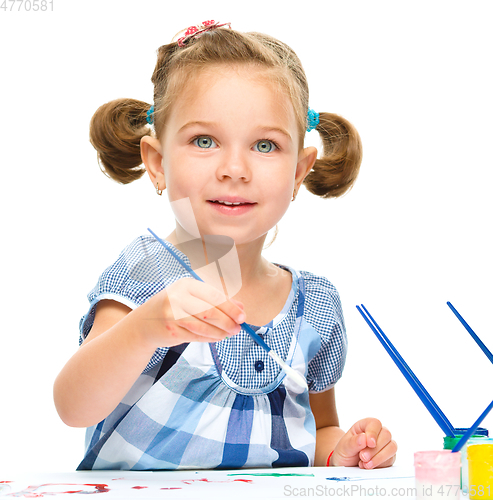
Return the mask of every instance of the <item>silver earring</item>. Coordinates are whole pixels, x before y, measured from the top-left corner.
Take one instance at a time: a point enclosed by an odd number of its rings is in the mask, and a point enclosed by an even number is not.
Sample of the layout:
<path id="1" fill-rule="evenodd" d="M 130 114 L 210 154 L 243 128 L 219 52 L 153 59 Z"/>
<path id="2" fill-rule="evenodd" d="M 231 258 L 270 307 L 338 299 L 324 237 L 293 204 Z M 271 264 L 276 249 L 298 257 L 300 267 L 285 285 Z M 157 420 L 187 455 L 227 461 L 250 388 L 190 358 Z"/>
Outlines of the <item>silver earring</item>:
<path id="1" fill-rule="evenodd" d="M 162 195 L 162 190 L 159 189 L 158 183 L 156 183 L 156 192 L 158 195 Z"/>

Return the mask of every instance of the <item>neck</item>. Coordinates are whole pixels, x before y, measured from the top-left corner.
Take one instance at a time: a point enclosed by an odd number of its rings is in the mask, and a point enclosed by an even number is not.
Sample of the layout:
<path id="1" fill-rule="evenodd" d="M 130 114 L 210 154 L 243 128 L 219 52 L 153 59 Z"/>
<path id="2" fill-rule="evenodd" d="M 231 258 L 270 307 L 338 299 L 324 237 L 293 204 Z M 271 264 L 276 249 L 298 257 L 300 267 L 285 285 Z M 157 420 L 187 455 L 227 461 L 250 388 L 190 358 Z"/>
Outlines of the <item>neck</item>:
<path id="1" fill-rule="evenodd" d="M 266 234 L 256 240 L 238 245 L 235 244 L 232 238 L 224 236 L 210 235 L 203 236 L 199 239 L 191 235 L 178 224 L 176 228 L 166 239 L 187 256 L 190 261 L 193 270 L 195 271 L 221 259 L 221 273 L 226 282 L 233 283 L 242 287 L 251 288 L 261 283 L 272 266 L 261 255 L 266 236 Z M 197 273 L 204 279 L 203 273 Z M 238 256 L 236 260 L 234 248 Z M 218 268 L 212 265 L 214 271 Z M 241 268 L 238 270 L 238 263 Z"/>

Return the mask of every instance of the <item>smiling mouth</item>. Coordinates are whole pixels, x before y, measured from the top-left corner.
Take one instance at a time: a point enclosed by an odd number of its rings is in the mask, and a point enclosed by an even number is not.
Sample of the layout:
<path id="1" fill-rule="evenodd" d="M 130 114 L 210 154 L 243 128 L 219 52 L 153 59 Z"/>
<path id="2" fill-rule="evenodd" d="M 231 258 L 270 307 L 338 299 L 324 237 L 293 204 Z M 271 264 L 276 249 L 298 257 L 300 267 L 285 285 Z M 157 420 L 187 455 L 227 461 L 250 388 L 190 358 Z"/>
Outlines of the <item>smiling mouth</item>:
<path id="1" fill-rule="evenodd" d="M 236 206 L 252 205 L 255 203 L 245 202 L 234 202 L 236 203 L 222 201 L 214 200 L 208 200 L 208 202 L 225 206 L 233 207 Z"/>

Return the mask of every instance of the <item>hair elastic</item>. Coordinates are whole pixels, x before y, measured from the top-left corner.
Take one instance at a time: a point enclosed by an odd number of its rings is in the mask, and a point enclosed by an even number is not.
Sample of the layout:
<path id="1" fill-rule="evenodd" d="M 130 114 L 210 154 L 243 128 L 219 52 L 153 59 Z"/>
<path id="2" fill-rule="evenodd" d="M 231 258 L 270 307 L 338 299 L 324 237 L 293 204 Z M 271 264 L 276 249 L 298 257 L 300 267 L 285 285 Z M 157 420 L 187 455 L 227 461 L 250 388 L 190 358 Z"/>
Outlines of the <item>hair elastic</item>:
<path id="1" fill-rule="evenodd" d="M 313 109 L 309 108 L 308 110 L 307 117 L 307 132 L 309 132 L 314 129 L 316 128 L 319 123 L 319 113 L 315 112 Z"/>
<path id="2" fill-rule="evenodd" d="M 148 124 L 152 125 L 154 120 L 153 119 L 154 107 L 153 104 L 147 112 L 146 120 Z"/>

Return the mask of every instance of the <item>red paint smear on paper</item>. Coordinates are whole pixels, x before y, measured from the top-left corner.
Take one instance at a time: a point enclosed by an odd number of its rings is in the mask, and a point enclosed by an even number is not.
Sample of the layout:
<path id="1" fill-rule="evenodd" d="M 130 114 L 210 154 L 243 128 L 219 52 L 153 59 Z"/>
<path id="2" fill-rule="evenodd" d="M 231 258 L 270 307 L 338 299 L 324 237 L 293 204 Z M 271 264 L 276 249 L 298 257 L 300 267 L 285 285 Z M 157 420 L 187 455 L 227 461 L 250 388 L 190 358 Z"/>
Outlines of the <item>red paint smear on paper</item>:
<path id="1" fill-rule="evenodd" d="M 144 489 L 149 487 L 147 486 L 136 486 L 132 487 L 132 489 Z"/>
<path id="2" fill-rule="evenodd" d="M 0 481 L 0 483 L 4 484 L 8 483 L 12 483 L 14 481 Z"/>
<path id="3" fill-rule="evenodd" d="M 45 483 L 47 484 L 36 485 L 30 486 L 24 490 L 17 492 L 8 494 L 7 496 L 17 497 L 32 498 L 42 498 L 46 495 L 50 496 L 54 495 L 63 494 L 70 494 L 79 493 L 92 494 L 109 492 L 110 490 L 106 484 L 85 484 L 61 483 Z M 80 486 L 91 486 L 95 488 L 95 491 L 86 492 L 83 490 L 72 490 L 61 492 L 50 492 L 36 493 L 37 489 L 50 486 L 61 486 L 59 485 Z"/>
<path id="4" fill-rule="evenodd" d="M 183 488 L 177 487 L 171 487 L 169 488 L 159 488 L 162 490 L 178 490 Z"/>
<path id="5" fill-rule="evenodd" d="M 182 480 L 183 483 L 188 484 L 192 484 L 193 482 L 197 482 L 218 483 L 230 483 L 239 481 L 241 482 L 252 483 L 253 481 L 254 480 L 246 479 L 229 479 L 225 481 L 216 481 L 212 480 L 212 481 L 206 478 L 202 478 L 200 479 L 199 479 Z"/>
<path id="6" fill-rule="evenodd" d="M 102 493 L 103 492 L 109 492 L 110 490 L 106 484 L 84 484 L 84 486 L 94 486 L 98 492 Z"/>

